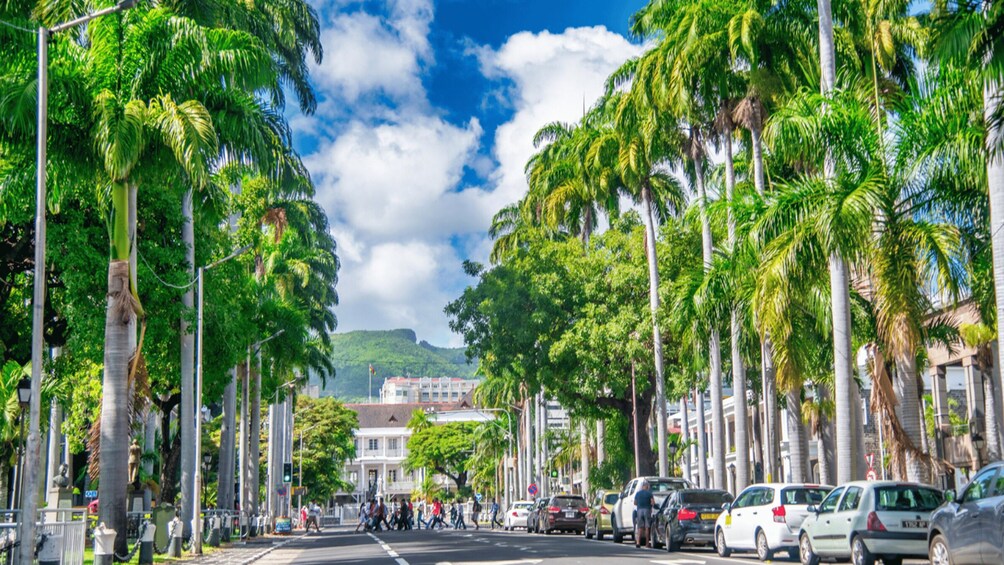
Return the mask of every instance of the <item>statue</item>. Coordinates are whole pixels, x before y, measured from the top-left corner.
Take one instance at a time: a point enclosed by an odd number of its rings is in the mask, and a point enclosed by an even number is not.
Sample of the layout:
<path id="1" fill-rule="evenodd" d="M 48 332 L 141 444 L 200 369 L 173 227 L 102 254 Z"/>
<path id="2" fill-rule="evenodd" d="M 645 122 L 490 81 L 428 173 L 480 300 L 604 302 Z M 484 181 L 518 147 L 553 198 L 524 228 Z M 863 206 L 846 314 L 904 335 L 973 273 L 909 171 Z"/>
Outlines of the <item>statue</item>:
<path id="1" fill-rule="evenodd" d="M 59 465 L 58 475 L 53 478 L 53 486 L 60 488 L 67 488 L 70 483 L 68 476 L 68 465 L 64 463 Z"/>
<path id="2" fill-rule="evenodd" d="M 129 449 L 129 459 L 128 464 L 129 480 L 130 484 L 137 484 L 138 480 L 138 474 L 142 452 L 142 450 L 137 441 L 134 438 Z"/>

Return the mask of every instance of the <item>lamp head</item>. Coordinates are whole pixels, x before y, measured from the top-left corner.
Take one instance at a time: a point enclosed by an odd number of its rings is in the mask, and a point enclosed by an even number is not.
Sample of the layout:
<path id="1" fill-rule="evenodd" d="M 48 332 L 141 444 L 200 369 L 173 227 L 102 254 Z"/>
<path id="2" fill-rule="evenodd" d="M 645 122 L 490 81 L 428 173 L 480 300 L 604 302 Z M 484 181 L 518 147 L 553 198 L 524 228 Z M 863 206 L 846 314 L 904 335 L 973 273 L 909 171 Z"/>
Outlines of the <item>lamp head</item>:
<path id="1" fill-rule="evenodd" d="M 29 405 L 31 397 L 31 379 L 27 377 L 23 377 L 18 383 L 17 388 L 18 401 L 22 408 L 26 407 Z"/>

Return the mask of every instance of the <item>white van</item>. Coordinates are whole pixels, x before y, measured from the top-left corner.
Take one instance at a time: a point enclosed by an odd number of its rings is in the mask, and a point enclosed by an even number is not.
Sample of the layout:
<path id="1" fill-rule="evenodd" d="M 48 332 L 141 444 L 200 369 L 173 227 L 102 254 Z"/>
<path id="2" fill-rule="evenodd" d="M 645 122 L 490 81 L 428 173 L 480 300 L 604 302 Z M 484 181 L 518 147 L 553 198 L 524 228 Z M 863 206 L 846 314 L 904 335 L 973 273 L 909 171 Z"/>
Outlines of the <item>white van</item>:
<path id="1" fill-rule="evenodd" d="M 634 536 L 634 513 L 635 509 L 634 496 L 645 481 L 649 484 L 657 508 L 669 494 L 678 490 L 693 488 L 692 484 L 687 479 L 681 478 L 657 477 L 637 477 L 628 482 L 620 494 L 620 498 L 614 506 L 611 516 L 612 537 L 615 543 L 621 543 L 625 535 Z"/>

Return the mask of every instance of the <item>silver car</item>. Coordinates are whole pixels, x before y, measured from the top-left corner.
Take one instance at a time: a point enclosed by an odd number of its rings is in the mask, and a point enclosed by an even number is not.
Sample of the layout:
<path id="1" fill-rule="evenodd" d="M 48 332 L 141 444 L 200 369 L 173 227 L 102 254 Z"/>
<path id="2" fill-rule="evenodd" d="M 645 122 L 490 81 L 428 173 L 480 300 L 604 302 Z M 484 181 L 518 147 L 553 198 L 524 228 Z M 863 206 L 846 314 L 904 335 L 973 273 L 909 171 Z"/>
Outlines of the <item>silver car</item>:
<path id="1" fill-rule="evenodd" d="M 810 507 L 810 514 L 802 523 L 799 534 L 799 556 L 803 565 L 817 565 L 821 558 L 851 559 L 855 565 L 872 565 L 880 558 L 885 565 L 900 564 L 904 558 L 925 558 L 928 552 L 927 533 L 931 513 L 942 503 L 942 493 L 930 486 L 913 483 L 885 481 L 860 481 L 845 484 L 833 490 L 818 506 Z"/>

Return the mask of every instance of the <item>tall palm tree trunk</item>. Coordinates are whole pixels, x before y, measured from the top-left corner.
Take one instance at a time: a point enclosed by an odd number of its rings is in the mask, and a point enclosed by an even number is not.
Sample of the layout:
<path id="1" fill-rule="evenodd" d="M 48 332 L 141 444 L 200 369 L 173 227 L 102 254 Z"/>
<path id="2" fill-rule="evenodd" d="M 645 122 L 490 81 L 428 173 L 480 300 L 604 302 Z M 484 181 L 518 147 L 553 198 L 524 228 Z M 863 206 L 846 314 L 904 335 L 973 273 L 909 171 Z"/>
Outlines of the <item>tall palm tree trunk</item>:
<path id="1" fill-rule="evenodd" d="M 253 359 L 249 369 L 251 375 L 249 379 L 251 401 L 249 447 L 250 488 L 252 497 L 250 509 L 257 515 L 260 510 L 260 442 L 261 420 L 261 359 L 259 351 L 256 363 Z"/>
<path id="2" fill-rule="evenodd" d="M 723 396 L 720 337 L 717 330 L 711 329 L 709 341 L 709 385 L 711 398 L 712 440 L 712 449 L 714 488 L 723 489 L 728 488 L 726 483 Z M 698 193 L 702 230 L 702 253 L 705 272 L 710 271 L 713 259 L 713 239 L 707 207 L 707 197 L 704 181 L 703 165 L 699 156 L 694 160 L 696 186 Z"/>
<path id="3" fill-rule="evenodd" d="M 995 461 L 1001 458 L 1001 443 L 1000 428 L 997 416 L 999 410 L 998 401 L 999 385 L 994 371 L 990 368 L 981 367 L 985 404 L 986 436 L 988 460 Z"/>
<path id="4" fill-rule="evenodd" d="M 807 444 L 806 437 L 806 429 L 802 419 L 801 402 L 801 387 L 797 387 L 786 392 L 786 402 L 785 411 L 788 434 L 788 447 L 790 470 L 790 481 L 797 483 L 806 482 L 806 464 L 808 458 L 804 448 Z"/>
<path id="5" fill-rule="evenodd" d="M 730 317 L 732 376 L 735 425 L 736 461 L 735 490 L 737 494 L 749 484 L 749 454 L 748 421 L 746 394 L 747 385 L 745 364 L 741 354 L 741 342 L 742 336 L 740 320 L 734 308 Z M 730 205 L 728 216 L 728 235 L 730 248 L 734 253 L 736 242 L 736 223 L 731 206 L 734 202 L 735 193 L 735 177 L 732 153 L 732 131 L 730 127 L 725 136 L 725 165 L 727 198 Z"/>
<path id="6" fill-rule="evenodd" d="M 658 313 L 660 300 L 658 295 L 659 277 L 656 253 L 656 244 L 655 221 L 650 187 L 646 184 L 642 186 L 641 191 L 646 238 L 645 246 L 649 278 L 649 302 L 653 328 L 653 346 L 656 375 L 655 399 L 656 405 L 658 457 L 659 464 L 658 471 L 660 476 L 667 476 L 668 470 L 668 459 L 666 451 L 667 439 L 667 429 L 665 387 L 662 343 L 661 334 L 658 323 Z"/>
<path id="7" fill-rule="evenodd" d="M 698 483 L 701 488 L 709 488 L 707 457 L 708 452 L 704 402 L 704 392 L 699 390 L 695 392 L 695 408 L 697 416 L 697 441 L 698 455 L 697 453 L 699 477 Z"/>
<path id="8" fill-rule="evenodd" d="M 1000 110 L 1002 93 L 999 82 L 987 78 L 983 91 L 983 100 L 984 116 L 987 132 L 986 142 L 987 156 L 987 173 L 990 208 L 990 227 L 997 316 L 997 330 L 998 342 L 1004 335 L 1004 154 L 1001 150 L 1004 139 L 1004 134 L 993 118 Z M 991 375 L 1000 389 L 1000 368 L 1004 366 L 1004 348 L 997 346 L 995 360 L 996 366 L 995 375 Z"/>
<path id="9" fill-rule="evenodd" d="M 188 316 L 194 309 L 194 289 L 190 285 L 182 295 L 183 314 L 181 318 L 180 335 L 181 399 L 179 423 L 181 430 L 182 451 L 181 456 L 181 514 L 184 536 L 188 536 L 192 523 L 194 508 L 194 488 L 195 455 L 194 420 L 197 411 L 194 405 L 194 336 L 188 322 Z M 182 242 L 185 247 L 186 269 L 189 280 L 194 279 L 194 256 L 193 197 L 192 190 L 188 189 L 183 196 L 182 205 Z"/>
<path id="10" fill-rule="evenodd" d="M 132 294 L 129 265 L 130 245 L 128 234 L 129 217 L 128 187 L 121 183 L 113 185 L 113 241 L 108 273 L 108 299 L 106 311 L 104 369 L 102 392 L 99 471 L 101 479 L 99 486 L 99 498 L 104 497 L 99 509 L 99 520 L 118 533 L 115 542 L 115 551 L 125 555 L 127 549 L 126 530 L 126 503 L 128 448 L 130 439 L 128 370 L 131 353 L 129 334 L 135 333 L 136 315 L 134 298 Z"/>
<path id="11" fill-rule="evenodd" d="M 817 450 L 817 454 L 819 465 L 820 477 L 819 481 L 823 484 L 832 484 L 835 477 L 833 428 L 831 419 L 821 410 Z M 820 406 L 826 405 L 829 401 L 830 392 L 824 384 L 817 387 L 818 401 Z M 857 418 L 853 418 L 853 426 L 861 425 Z M 855 409 L 854 415 L 858 414 Z"/>
<path id="12" fill-rule="evenodd" d="M 829 258 L 834 351 L 834 378 L 837 460 L 837 483 L 842 484 L 851 481 L 853 477 L 853 432 L 851 428 L 851 389 L 852 373 L 851 330 L 848 268 L 839 253 L 832 251 Z M 819 19 L 819 38 L 821 77 L 821 93 L 826 97 L 834 89 L 836 78 L 831 0 L 817 0 Z M 828 154 L 824 166 L 824 180 L 831 181 L 835 178 L 835 164 Z"/>
<path id="13" fill-rule="evenodd" d="M 602 418 L 596 421 L 596 445 L 597 461 L 596 460 L 597 467 L 603 465 L 605 461 L 605 423 Z"/>
<path id="14" fill-rule="evenodd" d="M 681 444 L 688 447 L 683 449 L 681 465 L 682 476 L 688 480 L 692 480 L 692 474 L 689 442 L 690 440 L 688 406 L 687 395 L 680 397 L 681 431 Z"/>
<path id="15" fill-rule="evenodd" d="M 904 431 L 915 448 L 921 448 L 923 431 L 920 415 L 918 381 L 915 356 L 909 354 L 896 360 L 896 369 L 893 385 L 896 396 L 899 401 L 896 407 L 896 415 Z M 906 469 L 907 476 L 906 480 L 913 482 L 923 482 L 923 463 L 911 452 L 907 452 Z"/>
<path id="16" fill-rule="evenodd" d="M 217 509 L 234 509 L 234 482 L 235 464 L 234 460 L 235 440 L 237 372 L 233 367 L 230 371 L 230 382 L 226 385 L 223 397 L 223 416 L 221 424 L 220 449 L 218 466 Z"/>
<path id="17" fill-rule="evenodd" d="M 587 428 L 584 418 L 579 424 L 581 475 L 581 492 L 584 497 L 588 497 L 589 491 L 589 473 L 590 469 L 589 454 L 589 448 Z"/>

